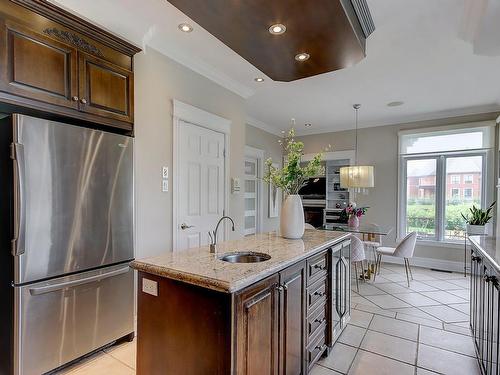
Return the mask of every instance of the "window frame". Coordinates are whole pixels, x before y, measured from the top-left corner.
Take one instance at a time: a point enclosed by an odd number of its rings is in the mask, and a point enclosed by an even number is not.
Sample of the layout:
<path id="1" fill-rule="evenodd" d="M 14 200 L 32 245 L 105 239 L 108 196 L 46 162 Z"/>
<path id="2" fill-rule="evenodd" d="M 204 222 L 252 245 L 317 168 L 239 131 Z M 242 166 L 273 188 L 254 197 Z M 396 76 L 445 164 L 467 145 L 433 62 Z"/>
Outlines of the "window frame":
<path id="1" fill-rule="evenodd" d="M 458 187 L 452 187 L 451 190 L 451 198 L 460 198 L 461 194 L 460 188 Z M 455 189 L 457 193 L 456 196 L 453 194 L 454 192 Z"/>
<path id="2" fill-rule="evenodd" d="M 489 202 L 493 196 L 493 192 L 489 185 L 493 175 L 492 154 L 492 150 L 488 148 L 483 149 L 444 152 L 436 153 L 406 154 L 399 155 L 398 180 L 398 217 L 397 234 L 398 238 L 403 238 L 406 234 L 407 182 L 407 162 L 410 160 L 418 160 L 431 159 L 436 160 L 436 183 L 435 222 L 436 224 L 434 237 L 417 237 L 418 243 L 431 244 L 460 244 L 464 240 L 451 240 L 445 238 L 446 200 L 446 159 L 456 157 L 479 156 L 483 157 L 481 180 L 481 209 L 486 208 L 486 202 Z"/>

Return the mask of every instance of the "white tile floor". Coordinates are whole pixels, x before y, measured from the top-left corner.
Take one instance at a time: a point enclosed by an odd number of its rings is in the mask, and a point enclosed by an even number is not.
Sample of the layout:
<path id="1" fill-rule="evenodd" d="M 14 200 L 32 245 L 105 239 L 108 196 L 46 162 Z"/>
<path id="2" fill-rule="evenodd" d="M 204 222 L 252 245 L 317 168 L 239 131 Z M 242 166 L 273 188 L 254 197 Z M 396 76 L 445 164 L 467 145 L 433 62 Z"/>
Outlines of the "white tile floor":
<path id="1" fill-rule="evenodd" d="M 377 375 L 430 375 L 434 374 L 473 375 L 480 374 L 468 326 L 469 314 L 469 278 L 457 273 L 444 273 L 413 267 L 414 282 L 407 288 L 404 267 L 385 263 L 375 282 L 361 283 L 358 294 L 353 283 L 352 314 L 351 321 L 335 345 L 329 357 L 322 359 L 312 371 L 312 375 L 366 374 Z M 60 375 L 135 375 L 135 341 L 108 348 L 58 373 Z"/>

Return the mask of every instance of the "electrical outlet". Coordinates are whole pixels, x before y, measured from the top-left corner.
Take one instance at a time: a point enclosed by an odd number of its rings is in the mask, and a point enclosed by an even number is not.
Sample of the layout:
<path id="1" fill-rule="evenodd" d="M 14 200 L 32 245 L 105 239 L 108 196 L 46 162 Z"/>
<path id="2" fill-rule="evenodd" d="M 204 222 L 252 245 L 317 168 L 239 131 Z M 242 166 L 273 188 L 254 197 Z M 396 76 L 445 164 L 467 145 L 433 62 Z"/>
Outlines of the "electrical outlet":
<path id="1" fill-rule="evenodd" d="M 164 166 L 163 168 L 162 166 L 162 177 L 163 179 L 167 179 L 169 178 L 168 173 L 168 167 Z"/>
<path id="2" fill-rule="evenodd" d="M 168 179 L 164 179 L 163 181 L 162 179 L 162 192 L 168 192 Z"/>
<path id="3" fill-rule="evenodd" d="M 144 278 L 142 280 L 142 291 L 153 296 L 158 296 L 158 283 L 152 280 L 151 280 Z"/>

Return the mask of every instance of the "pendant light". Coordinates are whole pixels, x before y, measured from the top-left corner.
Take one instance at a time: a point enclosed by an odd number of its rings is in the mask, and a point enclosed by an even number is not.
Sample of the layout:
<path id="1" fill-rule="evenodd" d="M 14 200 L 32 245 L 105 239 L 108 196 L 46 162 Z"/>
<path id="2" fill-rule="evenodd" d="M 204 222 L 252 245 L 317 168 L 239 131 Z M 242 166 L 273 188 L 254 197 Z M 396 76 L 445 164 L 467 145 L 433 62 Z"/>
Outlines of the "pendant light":
<path id="1" fill-rule="evenodd" d="M 342 188 L 346 188 L 355 189 L 355 191 L 360 191 L 363 189 L 374 187 L 374 166 L 361 166 L 357 164 L 358 134 L 358 111 L 361 106 L 360 104 L 354 104 L 353 107 L 355 111 L 355 148 L 355 158 L 353 166 L 343 167 L 340 168 L 340 184 Z"/>

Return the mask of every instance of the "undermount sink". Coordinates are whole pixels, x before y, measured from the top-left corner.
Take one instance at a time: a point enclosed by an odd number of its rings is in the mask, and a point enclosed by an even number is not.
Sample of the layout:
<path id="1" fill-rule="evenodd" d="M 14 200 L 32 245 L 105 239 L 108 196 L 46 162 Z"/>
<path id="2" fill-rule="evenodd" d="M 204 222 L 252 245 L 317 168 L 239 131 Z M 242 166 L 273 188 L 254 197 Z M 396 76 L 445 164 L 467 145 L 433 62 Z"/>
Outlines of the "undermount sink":
<path id="1" fill-rule="evenodd" d="M 234 253 L 230 253 L 225 255 L 220 258 L 223 261 L 231 263 L 256 263 L 266 261 L 272 258 L 267 254 L 255 252 L 236 252 Z"/>

